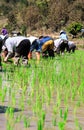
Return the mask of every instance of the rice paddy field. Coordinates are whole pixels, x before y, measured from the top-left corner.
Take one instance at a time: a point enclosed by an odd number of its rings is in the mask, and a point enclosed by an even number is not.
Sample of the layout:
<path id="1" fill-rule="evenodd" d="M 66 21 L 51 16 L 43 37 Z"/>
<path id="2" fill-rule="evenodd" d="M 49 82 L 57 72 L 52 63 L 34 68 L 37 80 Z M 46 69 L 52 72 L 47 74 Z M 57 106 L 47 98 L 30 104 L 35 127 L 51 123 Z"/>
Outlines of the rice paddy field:
<path id="1" fill-rule="evenodd" d="M 55 58 L 51 59 L 50 58 L 46 59 L 42 59 L 38 62 L 34 59 L 33 59 L 29 61 L 30 65 L 26 67 L 22 66 L 15 66 L 12 64 L 7 64 L 3 63 L 3 72 L 0 72 L 0 130 L 84 130 L 84 51 L 82 50 L 76 50 L 74 54 L 70 53 L 69 55 L 68 53 L 61 56 L 55 56 Z"/>

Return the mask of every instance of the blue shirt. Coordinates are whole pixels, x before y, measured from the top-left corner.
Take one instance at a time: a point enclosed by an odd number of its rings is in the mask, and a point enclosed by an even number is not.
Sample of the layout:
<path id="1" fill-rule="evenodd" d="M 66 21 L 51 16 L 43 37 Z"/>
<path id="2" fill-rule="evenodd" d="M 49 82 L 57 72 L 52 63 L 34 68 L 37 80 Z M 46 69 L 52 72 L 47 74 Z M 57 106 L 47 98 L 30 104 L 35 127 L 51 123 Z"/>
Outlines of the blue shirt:
<path id="1" fill-rule="evenodd" d="M 50 40 L 52 40 L 52 38 L 48 36 L 46 36 L 40 39 L 40 45 L 42 45 L 46 42 Z"/>
<path id="2" fill-rule="evenodd" d="M 50 37 L 48 36 L 46 36 L 44 37 L 39 40 L 39 45 L 41 51 L 41 49 L 42 45 L 46 42 L 50 40 L 54 40 Z"/>
<path id="3" fill-rule="evenodd" d="M 64 33 L 63 33 L 60 35 L 60 39 L 64 40 L 68 40 L 68 38 L 66 34 Z"/>
<path id="4" fill-rule="evenodd" d="M 35 48 L 37 52 L 41 52 L 42 45 L 46 42 L 50 40 L 52 40 L 52 38 L 48 36 L 46 36 L 40 39 L 36 39 L 32 45 L 31 45 L 30 49 L 31 53 Z"/>
<path id="5" fill-rule="evenodd" d="M 30 48 L 30 52 L 32 52 L 34 49 L 38 52 L 42 51 L 41 50 L 40 45 L 39 47 L 40 41 L 39 39 L 36 39 L 32 44 Z"/>

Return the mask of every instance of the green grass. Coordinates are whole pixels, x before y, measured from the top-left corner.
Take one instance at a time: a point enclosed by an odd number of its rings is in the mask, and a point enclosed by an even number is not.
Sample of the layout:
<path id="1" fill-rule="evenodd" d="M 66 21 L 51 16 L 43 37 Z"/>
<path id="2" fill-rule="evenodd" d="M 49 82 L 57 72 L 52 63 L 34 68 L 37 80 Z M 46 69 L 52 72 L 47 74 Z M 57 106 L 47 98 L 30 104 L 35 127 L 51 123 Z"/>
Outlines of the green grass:
<path id="1" fill-rule="evenodd" d="M 0 102 L 5 102 L 6 97 L 9 96 L 8 105 L 11 108 L 15 108 L 17 105 L 18 109 L 22 110 L 20 113 L 23 118 L 19 119 L 19 121 L 23 120 L 25 128 L 26 127 L 30 127 L 30 124 L 33 119 L 37 121 L 37 130 L 41 130 L 45 129 L 45 119 L 47 114 L 51 112 L 52 118 L 52 122 L 51 120 L 52 128 L 57 126 L 60 130 L 64 130 L 67 123 L 68 114 L 70 106 L 74 106 L 73 109 L 74 116 L 74 120 L 76 127 L 79 127 L 80 125 L 78 121 L 77 119 L 76 121 L 76 113 L 81 104 L 84 104 L 84 56 L 84 52 L 82 51 L 77 50 L 74 54 L 68 54 L 68 53 L 62 56 L 57 56 L 53 59 L 47 58 L 49 59 L 41 59 L 39 63 L 38 63 L 34 60 L 29 61 L 31 65 L 30 67 L 19 66 L 17 67 L 12 64 L 4 64 L 3 62 L 3 69 L 5 70 L 4 74 L 4 80 L 8 80 L 6 81 L 10 83 L 9 87 L 4 85 L 2 89 L 0 86 Z M 8 125 L 9 124 L 15 125 L 13 123 L 9 123 L 11 122 L 17 123 L 16 121 L 16 117 L 12 118 L 11 118 L 13 114 L 8 108 L 7 113 L 8 117 L 10 117 Z M 28 120 L 31 118 L 26 119 L 28 118 L 22 113 L 25 109 L 31 111 L 32 113 L 31 120 Z M 0 79 L 0 84 L 2 84 L 3 80 L 3 79 Z M 10 126 L 6 127 L 9 128 L 9 127 Z M 82 126 L 81 129 L 82 130 Z"/>

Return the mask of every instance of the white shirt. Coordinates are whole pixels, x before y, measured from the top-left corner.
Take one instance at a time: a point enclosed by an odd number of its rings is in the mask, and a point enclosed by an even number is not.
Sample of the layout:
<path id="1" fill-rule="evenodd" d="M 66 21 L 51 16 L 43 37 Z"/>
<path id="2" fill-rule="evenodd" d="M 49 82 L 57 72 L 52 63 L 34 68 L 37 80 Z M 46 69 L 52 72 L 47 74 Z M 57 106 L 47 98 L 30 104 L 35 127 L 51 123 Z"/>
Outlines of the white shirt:
<path id="1" fill-rule="evenodd" d="M 29 40 L 31 44 L 37 39 L 38 39 L 38 38 L 34 36 L 31 36 L 26 38 L 29 39 Z"/>
<path id="2" fill-rule="evenodd" d="M 69 41 L 68 40 L 68 39 L 67 35 L 63 33 L 64 34 L 61 34 L 59 38 L 63 40 Z"/>
<path id="3" fill-rule="evenodd" d="M 71 45 L 75 43 L 72 41 L 68 41 L 68 45 Z"/>
<path id="4" fill-rule="evenodd" d="M 4 35 L 0 35 L 0 36 L 2 39 L 2 40 L 6 37 Z"/>
<path id="5" fill-rule="evenodd" d="M 57 49 L 58 47 L 61 43 L 61 39 L 58 39 L 54 40 L 54 45 Z"/>
<path id="6" fill-rule="evenodd" d="M 5 46 L 7 47 L 8 51 L 9 52 L 13 53 L 14 52 L 16 48 L 22 40 L 27 39 L 26 37 L 22 36 L 18 36 L 14 37 L 9 37 L 5 42 Z"/>

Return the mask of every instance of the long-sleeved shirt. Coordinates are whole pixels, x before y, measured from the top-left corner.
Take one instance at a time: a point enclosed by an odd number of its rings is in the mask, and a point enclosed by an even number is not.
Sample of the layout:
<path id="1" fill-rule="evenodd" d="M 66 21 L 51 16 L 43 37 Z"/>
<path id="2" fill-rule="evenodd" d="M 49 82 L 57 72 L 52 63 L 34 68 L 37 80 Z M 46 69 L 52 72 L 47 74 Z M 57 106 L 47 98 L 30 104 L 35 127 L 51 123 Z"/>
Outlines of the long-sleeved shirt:
<path id="1" fill-rule="evenodd" d="M 9 37 L 5 42 L 4 46 L 7 48 L 8 52 L 7 56 L 5 57 L 5 61 L 7 61 L 10 57 L 11 59 L 11 54 L 12 54 L 16 51 L 16 47 L 20 44 L 20 42 L 28 38 L 24 37 L 25 36 L 17 36 L 15 37 Z"/>
<path id="2" fill-rule="evenodd" d="M 59 38 L 62 40 L 64 40 L 68 41 L 68 38 L 66 34 L 64 33 L 62 33 Z"/>
<path id="3" fill-rule="evenodd" d="M 5 45 L 8 51 L 9 52 L 13 53 L 18 45 L 19 45 L 22 40 L 27 39 L 26 37 L 22 36 L 17 36 L 15 37 L 10 37 L 5 41 Z"/>

